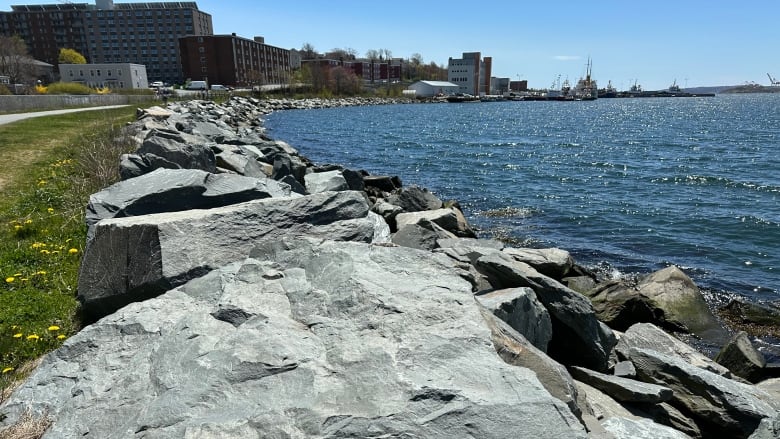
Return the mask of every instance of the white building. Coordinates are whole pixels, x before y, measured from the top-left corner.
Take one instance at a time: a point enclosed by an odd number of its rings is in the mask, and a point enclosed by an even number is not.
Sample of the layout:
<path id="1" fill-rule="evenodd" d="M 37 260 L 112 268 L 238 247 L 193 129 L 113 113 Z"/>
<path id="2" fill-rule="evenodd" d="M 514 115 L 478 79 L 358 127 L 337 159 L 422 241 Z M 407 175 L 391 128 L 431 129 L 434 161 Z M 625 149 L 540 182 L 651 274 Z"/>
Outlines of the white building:
<path id="1" fill-rule="evenodd" d="M 463 53 L 460 59 L 449 58 L 448 65 L 448 81 L 457 84 L 459 88 L 458 92 L 477 96 L 491 93 L 491 85 L 490 80 L 492 72 L 492 58 L 488 57 L 482 58 L 480 52 L 471 52 L 467 53 Z"/>
<path id="2" fill-rule="evenodd" d="M 410 90 L 415 90 L 415 97 L 432 97 L 440 94 L 447 95 L 454 94 L 459 92 L 459 85 L 445 81 L 426 81 L 418 81 L 410 85 L 407 89 Z"/>
<path id="3" fill-rule="evenodd" d="M 126 63 L 107 63 L 103 64 L 59 64 L 60 80 L 64 82 L 76 82 L 92 88 L 100 88 L 107 87 L 111 89 L 145 89 L 149 87 L 146 69 L 145 65 Z"/>

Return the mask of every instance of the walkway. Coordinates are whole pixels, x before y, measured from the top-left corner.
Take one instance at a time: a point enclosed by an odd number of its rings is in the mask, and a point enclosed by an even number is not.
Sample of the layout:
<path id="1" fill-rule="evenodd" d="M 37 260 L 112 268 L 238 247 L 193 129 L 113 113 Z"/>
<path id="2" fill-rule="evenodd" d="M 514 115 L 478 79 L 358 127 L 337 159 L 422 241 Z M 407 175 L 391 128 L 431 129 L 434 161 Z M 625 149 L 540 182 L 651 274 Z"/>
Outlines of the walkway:
<path id="1" fill-rule="evenodd" d="M 23 113 L 7 114 L 0 114 L 0 125 L 7 124 L 30 118 L 53 115 L 63 114 L 75 112 L 101 110 L 117 108 L 130 106 L 128 105 L 113 105 L 111 106 L 90 107 L 84 108 L 70 109 Z"/>

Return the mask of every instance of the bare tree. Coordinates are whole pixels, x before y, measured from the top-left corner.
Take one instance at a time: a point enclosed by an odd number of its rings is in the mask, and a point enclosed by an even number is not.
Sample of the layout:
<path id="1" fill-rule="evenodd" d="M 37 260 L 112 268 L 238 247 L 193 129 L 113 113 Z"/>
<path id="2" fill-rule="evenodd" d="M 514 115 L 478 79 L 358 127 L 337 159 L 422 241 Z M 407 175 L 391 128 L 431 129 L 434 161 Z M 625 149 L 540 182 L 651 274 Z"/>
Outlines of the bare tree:
<path id="1" fill-rule="evenodd" d="M 331 69 L 330 74 L 330 84 L 331 88 L 336 95 L 353 95 L 359 93 L 361 86 L 361 80 L 355 73 L 348 69 L 343 67 L 336 67 Z"/>
<path id="2" fill-rule="evenodd" d="M 318 55 L 313 45 L 309 43 L 304 43 L 301 49 L 301 53 L 302 59 L 315 59 L 319 56 Z"/>
<path id="3" fill-rule="evenodd" d="M 380 58 L 380 54 L 378 50 L 373 49 L 366 51 L 365 57 L 370 60 L 376 60 Z"/>
<path id="4" fill-rule="evenodd" d="M 28 53 L 26 44 L 20 37 L 16 36 L 6 37 L 8 36 L 0 36 L 0 75 L 8 76 L 11 83 L 25 83 L 35 78 L 34 69 L 34 60 Z"/>
<path id="5" fill-rule="evenodd" d="M 380 59 L 389 60 L 392 58 L 392 51 L 389 49 L 384 48 L 384 49 L 379 49 Z"/>
<path id="6" fill-rule="evenodd" d="M 354 60 L 356 56 L 356 50 L 349 48 L 335 48 L 325 54 L 325 58 L 331 59 L 335 59 L 343 61 Z"/>

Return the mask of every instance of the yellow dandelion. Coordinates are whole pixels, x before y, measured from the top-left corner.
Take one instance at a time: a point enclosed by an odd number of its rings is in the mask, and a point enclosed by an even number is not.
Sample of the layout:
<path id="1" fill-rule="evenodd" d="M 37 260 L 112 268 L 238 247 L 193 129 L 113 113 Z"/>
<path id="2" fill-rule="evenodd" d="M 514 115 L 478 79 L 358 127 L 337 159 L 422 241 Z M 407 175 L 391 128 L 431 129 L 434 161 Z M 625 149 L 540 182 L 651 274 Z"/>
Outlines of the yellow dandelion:
<path id="1" fill-rule="evenodd" d="M 12 367 L 7 367 L 2 370 L 2 374 L 6 374 L 13 371 L 15 369 Z"/>
<path id="2" fill-rule="evenodd" d="M 29 281 L 29 278 L 21 278 L 19 279 L 23 282 Z"/>
<path id="3" fill-rule="evenodd" d="M 45 275 L 48 273 L 45 271 L 41 270 L 35 273 L 37 275 Z"/>
<path id="4" fill-rule="evenodd" d="M 52 214 L 53 212 L 54 214 L 54 209 L 50 207 L 48 208 L 47 209 L 48 213 Z"/>
<path id="5" fill-rule="evenodd" d="M 24 335 L 21 333 L 17 333 L 13 335 L 13 338 L 20 338 Z"/>
<path id="6" fill-rule="evenodd" d="M 78 253 L 78 249 L 74 248 L 70 248 L 68 251 L 69 254 L 76 254 Z"/>
<path id="7" fill-rule="evenodd" d="M 22 275 L 22 273 L 15 273 L 14 276 L 17 277 L 21 277 Z"/>
<path id="8" fill-rule="evenodd" d="M 60 330 L 60 327 L 56 325 L 51 325 L 53 326 L 48 327 L 48 331 L 56 331 Z"/>
<path id="9" fill-rule="evenodd" d="M 45 180 L 41 180 L 37 182 L 38 186 L 43 186 L 47 184 L 47 181 Z"/>
<path id="10" fill-rule="evenodd" d="M 66 336 L 63 334 L 61 334 L 57 336 L 58 341 L 59 340 L 63 340 L 66 339 Z"/>
<path id="11" fill-rule="evenodd" d="M 36 341 L 40 338 L 39 336 L 35 334 L 31 334 L 26 337 L 27 340 L 32 340 Z"/>
<path id="12" fill-rule="evenodd" d="M 57 250 L 50 252 L 53 254 L 57 254 L 61 253 Z"/>
<path id="13" fill-rule="evenodd" d="M 18 225 L 18 224 L 14 226 L 15 230 L 19 230 L 23 228 L 23 226 L 22 225 Z"/>
<path id="14" fill-rule="evenodd" d="M 5 279 L 6 283 L 13 283 L 15 281 L 15 277 L 11 276 Z"/>
<path id="15" fill-rule="evenodd" d="M 47 255 L 51 253 L 49 252 L 51 251 L 44 249 L 39 251 L 41 252 L 39 253 Z"/>
<path id="16" fill-rule="evenodd" d="M 33 220 L 31 219 L 27 219 L 25 222 L 25 224 L 32 224 L 33 222 Z"/>

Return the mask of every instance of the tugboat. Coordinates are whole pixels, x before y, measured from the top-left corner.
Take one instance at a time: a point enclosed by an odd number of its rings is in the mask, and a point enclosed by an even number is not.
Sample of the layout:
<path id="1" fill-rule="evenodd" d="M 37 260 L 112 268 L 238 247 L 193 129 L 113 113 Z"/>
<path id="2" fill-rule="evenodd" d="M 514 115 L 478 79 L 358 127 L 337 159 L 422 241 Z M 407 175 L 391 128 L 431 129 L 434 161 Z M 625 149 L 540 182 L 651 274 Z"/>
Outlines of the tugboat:
<path id="1" fill-rule="evenodd" d="M 615 98 L 618 96 L 618 92 L 616 88 L 611 84 L 611 80 L 610 80 L 607 85 L 605 89 L 602 89 L 598 90 L 598 97 L 601 98 Z"/>

